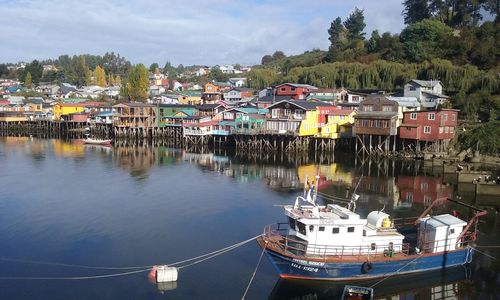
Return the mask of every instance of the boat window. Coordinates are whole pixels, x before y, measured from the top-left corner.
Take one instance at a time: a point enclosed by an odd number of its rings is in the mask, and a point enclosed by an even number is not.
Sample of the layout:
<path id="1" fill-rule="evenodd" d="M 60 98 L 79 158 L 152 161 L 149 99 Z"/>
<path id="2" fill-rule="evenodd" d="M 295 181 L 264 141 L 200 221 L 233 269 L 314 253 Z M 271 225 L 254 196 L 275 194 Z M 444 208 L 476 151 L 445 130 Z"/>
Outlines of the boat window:
<path id="1" fill-rule="evenodd" d="M 371 250 L 375 250 L 376 248 L 376 244 L 375 243 L 371 243 Z"/>
<path id="2" fill-rule="evenodd" d="M 312 225 L 309 226 L 309 231 L 312 232 L 314 231 L 314 226 Z"/>
<path id="3" fill-rule="evenodd" d="M 334 234 L 338 234 L 339 232 L 339 228 L 337 227 L 333 227 L 332 230 L 333 235 Z"/>
<path id="4" fill-rule="evenodd" d="M 306 235 L 306 229 L 305 224 L 304 224 L 300 222 L 296 222 L 297 226 L 298 232 L 304 235 Z"/>
<path id="5" fill-rule="evenodd" d="M 454 229 L 450 229 L 449 235 L 450 233 L 450 235 L 455 233 L 455 230 Z"/>
<path id="6" fill-rule="evenodd" d="M 389 249 L 392 250 L 393 250 L 393 242 L 390 242 L 389 245 Z"/>
<path id="7" fill-rule="evenodd" d="M 325 227 L 324 226 L 320 226 L 319 229 L 319 231 L 325 231 Z"/>
<path id="8" fill-rule="evenodd" d="M 355 227 L 348 227 L 347 232 L 354 232 Z"/>
<path id="9" fill-rule="evenodd" d="M 296 225 L 295 224 L 295 219 L 294 219 L 290 217 L 288 217 L 289 223 L 290 228 L 295 230 Z"/>

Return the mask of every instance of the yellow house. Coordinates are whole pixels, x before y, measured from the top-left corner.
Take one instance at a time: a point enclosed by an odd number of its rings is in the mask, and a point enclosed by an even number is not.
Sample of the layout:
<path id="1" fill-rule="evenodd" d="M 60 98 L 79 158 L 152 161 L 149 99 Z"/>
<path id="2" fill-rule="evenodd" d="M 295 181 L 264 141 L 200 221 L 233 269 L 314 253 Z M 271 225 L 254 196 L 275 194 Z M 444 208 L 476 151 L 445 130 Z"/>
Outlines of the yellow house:
<path id="1" fill-rule="evenodd" d="M 74 113 L 84 112 L 85 108 L 85 103 L 56 103 L 53 107 L 54 120 L 59 121 L 61 120 L 61 116 L 66 115 L 68 115 Z"/>
<path id="2" fill-rule="evenodd" d="M 357 112 L 353 110 L 336 110 L 328 113 L 326 117 L 326 124 L 320 128 L 317 136 L 323 138 L 338 139 L 344 134 L 348 134 L 350 131 L 351 125 L 354 124 L 354 116 Z"/>
<path id="3" fill-rule="evenodd" d="M 313 110 L 307 110 L 306 109 L 304 118 L 301 123 L 299 129 L 299 136 L 313 136 L 317 134 L 318 130 L 318 117 L 319 113 L 317 109 Z"/>
<path id="4" fill-rule="evenodd" d="M 179 104 L 199 105 L 201 104 L 202 99 L 201 94 L 202 96 L 201 91 L 190 90 L 184 91 L 183 91 L 179 93 L 179 97 L 178 98 Z"/>

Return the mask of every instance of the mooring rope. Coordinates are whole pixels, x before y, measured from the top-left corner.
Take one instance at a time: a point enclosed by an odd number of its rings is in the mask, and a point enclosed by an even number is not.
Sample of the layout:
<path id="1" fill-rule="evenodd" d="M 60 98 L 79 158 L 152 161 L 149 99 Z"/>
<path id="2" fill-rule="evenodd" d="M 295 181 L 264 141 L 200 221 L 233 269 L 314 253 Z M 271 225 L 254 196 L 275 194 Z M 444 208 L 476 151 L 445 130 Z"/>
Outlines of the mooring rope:
<path id="1" fill-rule="evenodd" d="M 22 277 L 10 276 L 0 277 L 0 280 L 85 280 L 96 279 L 116 277 L 123 276 L 140 273 L 145 272 L 150 270 L 150 268 L 139 270 L 138 270 L 127 272 L 110 274 L 98 275 L 87 276 L 69 277 L 31 277 L 33 276 L 26 277 Z"/>
<path id="2" fill-rule="evenodd" d="M 266 247 L 264 246 L 261 253 L 258 261 L 253 273 L 249 282 L 243 295 L 241 299 L 244 300 L 247 294 L 255 276 L 262 259 L 263 255 L 265 251 Z"/>
<path id="3" fill-rule="evenodd" d="M 324 193 L 318 191 L 317 193 L 322 197 L 327 199 L 327 200 L 343 202 L 350 202 L 350 199 L 338 197 L 334 196 Z"/>
<path id="4" fill-rule="evenodd" d="M 57 266 L 68 267 L 91 269 L 114 270 L 141 269 L 127 272 L 99 275 L 86 276 L 66 277 L 38 277 L 30 276 L 26 277 L 6 276 L 0 276 L 0 280 L 80 280 L 95 279 L 115 277 L 130 275 L 149 271 L 155 265 L 143 266 L 117 267 L 105 267 L 81 265 L 50 262 L 44 262 L 2 257 L 0 260 L 7 261 L 25 263 L 40 264 Z M 206 254 L 201 255 L 170 264 L 169 266 L 173 266 L 192 261 L 195 261 L 191 263 L 177 268 L 180 269 L 188 267 L 202 262 L 220 255 L 240 247 L 261 236 L 261 234 L 243 241 Z"/>
<path id="5" fill-rule="evenodd" d="M 481 254 L 485 255 L 485 256 L 495 260 L 497 260 L 499 259 L 486 253 L 477 249 L 477 245 L 476 247 L 468 246 L 468 247 Z"/>

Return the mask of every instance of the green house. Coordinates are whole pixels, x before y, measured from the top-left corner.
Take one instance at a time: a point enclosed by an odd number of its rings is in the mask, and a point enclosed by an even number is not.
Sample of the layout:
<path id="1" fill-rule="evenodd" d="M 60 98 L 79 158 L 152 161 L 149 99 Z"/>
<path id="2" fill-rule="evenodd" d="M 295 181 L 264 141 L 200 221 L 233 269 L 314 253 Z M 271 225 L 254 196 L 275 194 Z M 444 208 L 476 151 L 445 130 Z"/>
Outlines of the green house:
<path id="1" fill-rule="evenodd" d="M 187 117 L 196 115 L 197 111 L 196 107 L 192 105 L 182 104 L 161 104 L 157 106 L 158 124 L 158 127 L 163 128 L 169 123 L 164 120 L 167 118 L 177 117 L 181 118 L 186 115 Z"/>

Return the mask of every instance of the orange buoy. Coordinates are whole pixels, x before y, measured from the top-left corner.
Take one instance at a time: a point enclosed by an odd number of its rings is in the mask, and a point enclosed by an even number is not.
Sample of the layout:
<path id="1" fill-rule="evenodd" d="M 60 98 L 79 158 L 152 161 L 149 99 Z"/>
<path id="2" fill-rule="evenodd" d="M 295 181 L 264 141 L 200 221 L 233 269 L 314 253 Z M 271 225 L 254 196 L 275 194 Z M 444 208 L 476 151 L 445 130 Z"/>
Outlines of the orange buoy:
<path id="1" fill-rule="evenodd" d="M 157 266 L 153 266 L 151 269 L 151 270 L 148 274 L 148 278 L 150 282 L 155 283 L 156 283 L 157 271 Z"/>

